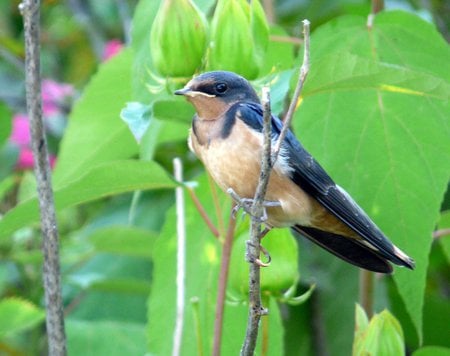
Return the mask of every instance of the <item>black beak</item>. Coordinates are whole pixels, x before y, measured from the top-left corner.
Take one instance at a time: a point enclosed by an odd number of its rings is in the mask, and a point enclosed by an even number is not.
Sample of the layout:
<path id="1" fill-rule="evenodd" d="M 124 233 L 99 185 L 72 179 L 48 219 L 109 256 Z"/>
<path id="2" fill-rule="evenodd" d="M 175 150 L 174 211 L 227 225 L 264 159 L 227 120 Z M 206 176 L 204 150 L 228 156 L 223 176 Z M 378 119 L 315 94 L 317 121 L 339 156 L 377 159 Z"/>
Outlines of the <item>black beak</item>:
<path id="1" fill-rule="evenodd" d="M 177 95 L 185 95 L 192 90 L 188 87 L 186 87 L 175 91 L 174 94 Z"/>

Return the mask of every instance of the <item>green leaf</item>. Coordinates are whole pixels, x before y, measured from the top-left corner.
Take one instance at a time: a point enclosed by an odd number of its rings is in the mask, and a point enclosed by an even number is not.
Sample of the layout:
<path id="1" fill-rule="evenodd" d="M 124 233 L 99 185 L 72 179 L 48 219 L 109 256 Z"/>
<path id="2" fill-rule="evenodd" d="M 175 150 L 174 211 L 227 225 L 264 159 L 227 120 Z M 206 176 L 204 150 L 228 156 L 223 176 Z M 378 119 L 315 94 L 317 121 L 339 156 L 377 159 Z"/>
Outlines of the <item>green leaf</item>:
<path id="1" fill-rule="evenodd" d="M 150 258 L 152 255 L 152 247 L 156 238 L 156 235 L 146 230 L 130 226 L 108 226 L 108 227 L 97 229 L 94 233 L 89 236 L 89 241 L 94 247 L 97 252 L 105 252 L 123 255 L 142 257 L 146 257 Z"/>
<path id="2" fill-rule="evenodd" d="M 405 354 L 405 350 L 402 330 L 400 325 L 393 315 L 386 310 L 373 316 L 369 324 L 365 326 L 365 329 L 356 331 L 355 336 L 353 354 L 355 356 L 373 355 L 386 356 L 396 355 L 401 356 Z M 357 311 L 357 320 L 361 321 L 364 318 L 361 313 L 365 314 L 359 306 L 361 310 Z M 367 320 L 363 320 L 363 324 L 367 324 Z"/>
<path id="3" fill-rule="evenodd" d="M 78 179 L 71 182 L 65 186 L 61 186 L 55 190 L 55 202 L 57 211 L 67 207 L 83 203 L 108 196 L 138 190 L 174 188 L 176 184 L 159 165 L 154 162 L 127 160 L 129 161 L 117 161 L 100 164 L 89 171 Z M 39 217 L 38 210 L 38 203 L 36 198 L 32 198 L 18 205 L 13 209 L 7 212 L 0 222 L 0 238 L 11 234 L 18 229 L 32 223 L 37 222 Z"/>
<path id="4" fill-rule="evenodd" d="M 413 356 L 450 356 L 450 348 L 443 347 L 437 346 L 425 346 L 415 351 L 412 355 Z"/>
<path id="5" fill-rule="evenodd" d="M 441 245 L 447 260 L 450 265 L 450 233 L 446 235 L 439 238 L 439 242 Z M 441 212 L 441 217 L 438 224 L 438 229 L 449 229 L 450 227 L 450 210 L 449 210 Z"/>
<path id="6" fill-rule="evenodd" d="M 8 298 L 0 300 L 0 337 L 20 332 L 41 323 L 45 317 L 45 312 L 28 301 L 17 298 Z"/>
<path id="7" fill-rule="evenodd" d="M 85 321 L 70 319 L 66 320 L 68 354 L 73 355 L 84 355 L 88 356 L 107 355 L 111 356 L 134 355 L 144 355 L 146 342 L 144 328 L 144 324 L 109 321 Z"/>
<path id="8" fill-rule="evenodd" d="M 175 120 L 190 124 L 195 112 L 192 105 L 185 100 L 173 99 L 175 100 L 159 100 L 155 102 L 153 107 L 155 119 L 166 120 Z"/>
<path id="9" fill-rule="evenodd" d="M 96 165 L 119 159 L 126 159 L 138 153 L 138 147 L 126 124 L 120 118 L 120 111 L 131 98 L 131 74 L 132 58 L 130 50 L 125 50 L 110 60 L 101 65 L 99 70 L 85 89 L 82 96 L 73 108 L 69 119 L 69 123 L 61 143 L 53 180 L 55 188 L 59 188 L 72 180 L 77 179 Z"/>
<path id="10" fill-rule="evenodd" d="M 450 74 L 448 62 L 450 48 L 431 25 L 412 15 L 400 12 L 383 12 L 376 16 L 373 28 L 368 30 L 365 17 L 342 17 L 316 30 L 311 40 L 311 71 L 306 83 L 302 101 L 294 121 L 294 128 L 305 146 L 327 170 L 337 183 L 345 188 L 368 213 L 397 246 L 416 260 L 416 270 L 397 269 L 393 277 L 420 338 L 422 333 L 422 312 L 428 257 L 432 240 L 431 234 L 437 221 L 440 205 L 450 174 L 450 166 L 442 163 L 450 161 L 450 126 L 449 122 Z"/>
<path id="11" fill-rule="evenodd" d="M 1 103 L 0 104 L 0 147 L 4 144 L 9 137 L 11 133 L 12 123 L 11 117 L 11 113 L 7 106 L 5 104 Z"/>
<path id="12" fill-rule="evenodd" d="M 215 307 L 221 251 L 221 245 L 209 230 L 190 199 L 186 199 L 186 280 L 184 324 L 182 346 L 182 355 L 210 354 L 212 348 L 213 328 L 215 317 Z M 165 225 L 155 245 L 153 256 L 154 265 L 152 291 L 148 301 L 148 326 L 147 333 L 149 341 L 149 352 L 158 355 L 166 355 L 172 352 L 173 342 L 172 337 L 175 325 L 176 305 L 176 285 L 177 243 L 176 220 L 175 207 L 168 212 Z M 248 306 L 243 303 L 226 303 L 222 350 L 223 355 L 233 355 L 238 354 L 243 342 L 248 312 Z M 270 303 L 269 323 L 269 355 L 278 355 L 282 347 L 282 335 L 283 329 L 279 313 L 274 298 Z M 201 175 L 196 193 L 212 220 L 216 224 L 215 210 L 210 189 L 205 175 Z M 230 208 L 229 198 L 220 194 L 220 205 L 227 221 Z M 164 333 L 159 332 L 164 329 Z"/>

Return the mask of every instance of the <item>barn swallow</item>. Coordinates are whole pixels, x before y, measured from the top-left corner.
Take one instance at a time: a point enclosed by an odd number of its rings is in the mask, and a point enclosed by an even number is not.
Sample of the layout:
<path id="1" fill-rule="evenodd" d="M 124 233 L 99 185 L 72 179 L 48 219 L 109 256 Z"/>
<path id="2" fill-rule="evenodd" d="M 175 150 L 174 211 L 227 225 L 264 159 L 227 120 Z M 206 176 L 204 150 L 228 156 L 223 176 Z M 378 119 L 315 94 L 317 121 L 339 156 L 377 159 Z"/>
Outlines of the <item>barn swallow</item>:
<path id="1" fill-rule="evenodd" d="M 265 224 L 270 228 L 277 227 L 288 227 L 344 260 L 361 268 L 380 273 L 391 273 L 393 269 L 389 262 L 414 269 L 414 261 L 391 242 L 346 191 L 335 183 L 321 166 L 303 147 L 290 130 L 283 141 L 279 156 L 271 172 L 265 200 L 279 202 L 278 206 L 267 207 Z M 175 95 L 184 95 L 192 104 L 196 110 L 189 136 L 189 147 L 202 162 L 217 184 L 226 192 L 230 187 L 242 198 L 253 199 L 259 178 L 263 141 L 263 110 L 257 94 L 248 81 L 235 73 L 223 71 L 215 71 L 202 74 L 194 78 L 182 89 L 175 91 Z M 271 141 L 276 142 L 283 125 L 280 119 L 272 115 L 271 122 Z"/>

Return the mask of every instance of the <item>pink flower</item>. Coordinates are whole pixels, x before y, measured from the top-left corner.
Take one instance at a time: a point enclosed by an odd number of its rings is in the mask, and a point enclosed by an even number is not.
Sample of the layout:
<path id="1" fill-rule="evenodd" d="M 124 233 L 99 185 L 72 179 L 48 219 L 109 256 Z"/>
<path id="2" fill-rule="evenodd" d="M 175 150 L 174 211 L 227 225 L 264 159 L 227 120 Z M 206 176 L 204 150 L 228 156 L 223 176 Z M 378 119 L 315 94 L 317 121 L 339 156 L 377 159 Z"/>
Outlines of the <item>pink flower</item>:
<path id="1" fill-rule="evenodd" d="M 104 48 L 102 57 L 103 61 L 105 61 L 111 58 L 121 51 L 123 47 L 123 45 L 121 41 L 116 39 L 112 39 L 114 40 L 111 40 L 106 43 Z"/>
<path id="2" fill-rule="evenodd" d="M 12 128 L 12 132 L 9 140 L 19 146 L 26 146 L 30 144 L 31 140 L 29 125 L 29 121 L 27 116 L 23 114 L 16 114 L 13 118 Z"/>
<path id="3" fill-rule="evenodd" d="M 43 113 L 44 116 L 50 116 L 58 113 L 62 110 L 60 108 L 61 105 L 67 97 L 73 96 L 74 90 L 72 86 L 68 84 L 61 83 L 48 79 L 44 79 L 42 82 L 42 91 Z"/>
<path id="4" fill-rule="evenodd" d="M 19 170 L 23 170 L 32 169 L 34 163 L 33 154 L 31 149 L 27 147 L 22 147 L 21 146 L 18 160 L 16 164 L 16 168 Z"/>

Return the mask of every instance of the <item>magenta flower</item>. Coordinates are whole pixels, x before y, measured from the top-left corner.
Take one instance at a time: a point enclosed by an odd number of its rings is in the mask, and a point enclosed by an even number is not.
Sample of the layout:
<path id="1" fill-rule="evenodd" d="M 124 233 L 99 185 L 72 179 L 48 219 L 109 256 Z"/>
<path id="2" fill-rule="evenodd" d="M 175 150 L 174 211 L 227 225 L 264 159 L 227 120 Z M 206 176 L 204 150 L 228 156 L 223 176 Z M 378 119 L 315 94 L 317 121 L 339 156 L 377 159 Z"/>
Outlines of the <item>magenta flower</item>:
<path id="1" fill-rule="evenodd" d="M 57 114 L 61 111 L 61 108 L 68 97 L 72 97 L 74 94 L 74 90 L 72 86 L 68 84 L 61 83 L 48 79 L 44 79 L 42 82 L 42 92 L 43 114 L 46 118 L 47 117 Z"/>
<path id="2" fill-rule="evenodd" d="M 30 144 L 31 140 L 29 125 L 29 121 L 27 116 L 23 114 L 17 114 L 13 117 L 12 128 L 12 132 L 9 140 L 19 146 L 27 146 Z"/>
<path id="3" fill-rule="evenodd" d="M 63 109 L 67 104 L 68 99 L 74 96 L 74 89 L 71 85 L 57 82 L 46 78 L 42 83 L 42 98 L 44 122 L 47 133 L 57 137 L 60 137 L 65 126 L 66 117 L 66 113 Z M 32 169 L 34 161 L 31 146 L 31 140 L 29 119 L 27 115 L 18 113 L 14 115 L 12 125 L 12 130 L 9 141 L 19 149 L 19 156 L 16 165 L 16 169 L 21 170 Z M 54 166 L 56 159 L 54 155 L 50 154 L 50 166 Z"/>
<path id="4" fill-rule="evenodd" d="M 106 43 L 103 51 L 102 60 L 105 61 L 111 58 L 121 51 L 123 47 L 123 43 L 120 40 L 114 39 L 112 40 L 111 40 Z"/>

